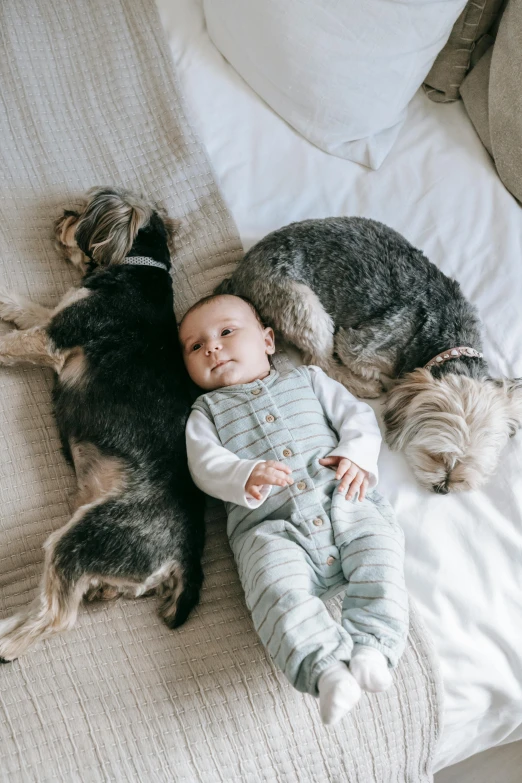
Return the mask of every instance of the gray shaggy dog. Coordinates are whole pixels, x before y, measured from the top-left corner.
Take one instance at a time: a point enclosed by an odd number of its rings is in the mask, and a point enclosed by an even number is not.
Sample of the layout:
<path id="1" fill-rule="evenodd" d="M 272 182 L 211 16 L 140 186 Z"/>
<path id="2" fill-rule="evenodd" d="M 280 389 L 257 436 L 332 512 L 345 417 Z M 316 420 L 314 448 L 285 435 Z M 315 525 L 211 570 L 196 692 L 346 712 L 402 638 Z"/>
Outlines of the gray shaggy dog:
<path id="1" fill-rule="evenodd" d="M 493 380 L 481 352 L 480 321 L 474 308 L 464 297 L 457 282 L 447 277 L 399 234 L 385 225 L 369 219 L 341 217 L 295 222 L 268 235 L 248 251 L 230 279 L 224 281 L 216 291 L 248 297 L 265 321 L 303 352 L 305 362 L 318 365 L 358 397 L 374 398 L 391 386 L 383 407 L 387 441 L 392 449 L 402 449 L 417 479 L 425 488 L 444 494 L 451 491 L 476 489 L 494 473 L 505 441 L 522 425 L 522 383 L 518 380 Z"/>

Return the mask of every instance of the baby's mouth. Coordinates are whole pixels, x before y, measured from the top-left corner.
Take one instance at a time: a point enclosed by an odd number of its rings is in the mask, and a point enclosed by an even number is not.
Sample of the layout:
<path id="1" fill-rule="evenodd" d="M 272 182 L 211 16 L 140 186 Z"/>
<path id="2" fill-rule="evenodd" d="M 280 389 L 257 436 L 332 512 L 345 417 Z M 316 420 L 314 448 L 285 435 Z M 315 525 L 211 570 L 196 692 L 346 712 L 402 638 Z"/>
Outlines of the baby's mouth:
<path id="1" fill-rule="evenodd" d="M 232 360 L 223 360 L 214 365 L 214 366 L 211 371 L 212 372 L 217 369 L 230 362 Z"/>

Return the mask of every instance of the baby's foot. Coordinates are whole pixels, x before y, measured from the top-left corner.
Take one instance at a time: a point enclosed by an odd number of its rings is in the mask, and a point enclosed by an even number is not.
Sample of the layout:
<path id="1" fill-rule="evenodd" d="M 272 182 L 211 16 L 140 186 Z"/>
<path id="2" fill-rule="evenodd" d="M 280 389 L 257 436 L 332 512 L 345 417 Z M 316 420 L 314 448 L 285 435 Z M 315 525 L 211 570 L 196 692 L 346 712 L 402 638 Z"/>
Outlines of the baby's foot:
<path id="1" fill-rule="evenodd" d="M 361 696 L 361 689 L 344 662 L 336 662 L 322 673 L 319 679 L 318 684 L 321 718 L 324 724 L 331 725 L 336 723 L 355 706 Z"/>
<path id="2" fill-rule="evenodd" d="M 352 656 L 349 667 L 352 674 L 362 690 L 369 692 L 381 692 L 387 690 L 392 683 L 392 677 L 389 670 L 387 658 L 380 651 L 373 647 L 355 644 L 353 649 Z"/>

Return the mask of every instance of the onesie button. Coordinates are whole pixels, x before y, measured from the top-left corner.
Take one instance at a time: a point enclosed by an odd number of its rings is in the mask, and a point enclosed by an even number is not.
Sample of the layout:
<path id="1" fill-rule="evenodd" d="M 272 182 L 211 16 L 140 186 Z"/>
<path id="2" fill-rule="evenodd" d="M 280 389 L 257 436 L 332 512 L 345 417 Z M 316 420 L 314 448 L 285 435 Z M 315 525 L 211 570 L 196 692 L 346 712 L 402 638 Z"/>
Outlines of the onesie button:
<path id="1" fill-rule="evenodd" d="M 306 485 L 307 486 L 305 481 L 301 481 L 297 483 L 297 489 L 302 491 L 302 490 L 306 489 Z"/>
<path id="2" fill-rule="evenodd" d="M 292 456 L 292 452 L 290 449 L 286 448 L 282 451 L 283 457 L 287 458 L 291 456 Z"/>
<path id="3" fill-rule="evenodd" d="M 329 556 L 326 561 L 327 565 L 331 566 L 335 561 L 335 559 L 333 556 Z"/>
<path id="4" fill-rule="evenodd" d="M 275 419 L 273 415 L 272 414 L 268 414 L 266 417 L 266 422 L 271 423 L 275 421 Z"/>
<path id="5" fill-rule="evenodd" d="M 313 520 L 313 524 L 318 527 L 322 526 L 324 523 L 322 519 L 320 518 L 316 518 Z"/>
<path id="6" fill-rule="evenodd" d="M 260 394 L 261 393 L 261 389 L 257 388 L 255 389 L 253 389 L 251 393 L 256 396 Z"/>

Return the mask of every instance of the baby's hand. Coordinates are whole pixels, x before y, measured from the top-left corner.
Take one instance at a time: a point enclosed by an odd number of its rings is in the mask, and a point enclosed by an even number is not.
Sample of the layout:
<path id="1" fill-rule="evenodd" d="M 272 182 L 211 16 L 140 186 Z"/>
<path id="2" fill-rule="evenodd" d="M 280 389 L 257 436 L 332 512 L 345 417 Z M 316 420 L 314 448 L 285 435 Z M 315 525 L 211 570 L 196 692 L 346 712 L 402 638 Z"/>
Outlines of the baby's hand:
<path id="1" fill-rule="evenodd" d="M 359 492 L 358 501 L 363 501 L 365 497 L 369 481 L 369 473 L 361 468 L 349 459 L 338 456 L 333 456 L 318 460 L 320 464 L 336 470 L 336 479 L 342 479 L 338 487 L 338 492 L 342 493 L 346 493 L 346 499 L 350 500 Z"/>
<path id="2" fill-rule="evenodd" d="M 282 463 L 270 460 L 257 464 L 252 471 L 245 485 L 245 492 L 257 500 L 262 499 L 261 489 L 264 485 L 281 486 L 288 486 L 294 483 L 290 475 L 292 471 L 290 467 Z"/>

